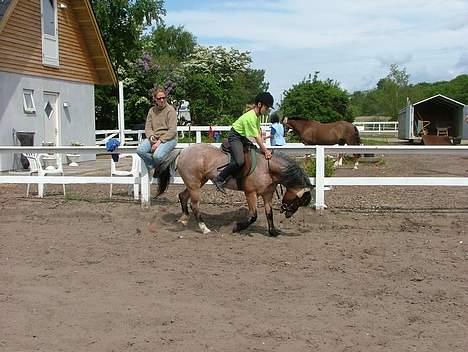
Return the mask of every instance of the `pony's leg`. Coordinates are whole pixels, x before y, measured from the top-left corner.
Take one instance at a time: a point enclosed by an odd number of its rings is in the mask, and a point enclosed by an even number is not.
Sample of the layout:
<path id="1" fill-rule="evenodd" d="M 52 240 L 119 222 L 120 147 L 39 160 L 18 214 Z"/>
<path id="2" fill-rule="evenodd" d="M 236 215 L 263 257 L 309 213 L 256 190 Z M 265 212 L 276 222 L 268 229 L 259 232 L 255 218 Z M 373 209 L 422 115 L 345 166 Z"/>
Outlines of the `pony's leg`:
<path id="1" fill-rule="evenodd" d="M 342 165 L 342 159 L 341 154 L 336 154 L 336 157 L 334 158 L 334 162 L 333 164 L 334 168 L 338 168 L 337 167 Z"/>
<path id="2" fill-rule="evenodd" d="M 235 223 L 232 231 L 234 232 L 238 232 L 244 229 L 245 229 L 257 220 L 257 196 L 255 192 L 252 192 L 248 194 L 245 194 L 249 209 L 249 213 L 248 218 L 247 220 Z"/>
<path id="3" fill-rule="evenodd" d="M 190 197 L 190 193 L 187 188 L 185 190 L 178 195 L 182 210 L 182 214 L 178 221 L 184 225 L 187 225 L 189 218 L 188 204 L 188 200 Z"/>
<path id="4" fill-rule="evenodd" d="M 263 201 L 264 201 L 265 213 L 267 219 L 269 235 L 273 237 L 277 237 L 279 234 L 278 230 L 275 228 L 273 220 L 273 211 L 272 204 L 273 192 L 269 193 L 266 193 L 262 195 Z"/>
<path id="5" fill-rule="evenodd" d="M 207 228 L 201 216 L 199 211 L 200 195 L 200 189 L 196 189 L 198 190 L 190 190 L 191 208 L 198 223 L 200 229 L 202 230 L 203 234 L 207 234 L 211 232 L 211 230 Z"/>
<path id="6" fill-rule="evenodd" d="M 343 160 L 344 154 L 338 154 L 337 157 L 337 166 L 342 166 L 343 164 Z"/>

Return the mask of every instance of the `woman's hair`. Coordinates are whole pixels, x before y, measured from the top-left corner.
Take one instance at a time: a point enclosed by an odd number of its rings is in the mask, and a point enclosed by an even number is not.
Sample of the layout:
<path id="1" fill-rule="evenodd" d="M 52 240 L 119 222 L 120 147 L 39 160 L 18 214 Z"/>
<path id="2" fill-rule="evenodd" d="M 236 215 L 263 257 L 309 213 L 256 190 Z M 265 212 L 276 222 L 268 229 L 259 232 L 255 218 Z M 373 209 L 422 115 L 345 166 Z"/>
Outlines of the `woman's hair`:
<path id="1" fill-rule="evenodd" d="M 246 104 L 243 112 L 245 113 L 249 111 L 255 107 L 255 104 Z"/>
<path id="2" fill-rule="evenodd" d="M 158 87 L 154 87 L 151 92 L 153 96 L 154 95 L 158 93 L 163 92 L 165 94 L 166 94 L 166 90 L 163 88 L 159 86 Z"/>
<path id="3" fill-rule="evenodd" d="M 270 116 L 270 119 L 271 123 L 279 123 L 279 118 L 278 114 L 274 113 Z"/>

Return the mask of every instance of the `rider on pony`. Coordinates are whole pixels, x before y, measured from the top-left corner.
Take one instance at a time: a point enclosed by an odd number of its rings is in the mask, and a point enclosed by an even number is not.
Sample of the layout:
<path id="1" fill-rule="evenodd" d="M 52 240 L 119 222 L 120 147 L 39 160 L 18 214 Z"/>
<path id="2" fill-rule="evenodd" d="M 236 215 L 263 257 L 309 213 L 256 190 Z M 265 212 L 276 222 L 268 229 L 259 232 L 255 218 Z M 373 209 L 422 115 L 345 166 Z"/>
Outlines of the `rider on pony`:
<path id="1" fill-rule="evenodd" d="M 255 104 L 253 108 L 245 113 L 234 122 L 228 136 L 232 158 L 231 162 L 225 167 L 213 181 L 219 192 L 225 193 L 224 185 L 229 176 L 233 175 L 237 172 L 241 170 L 244 164 L 244 147 L 251 144 L 250 138 L 254 138 L 260 148 L 266 159 L 271 159 L 271 151 L 267 149 L 264 143 L 260 126 L 260 117 L 268 112 L 273 105 L 274 100 L 271 94 L 267 92 L 262 92 L 255 97 Z"/>

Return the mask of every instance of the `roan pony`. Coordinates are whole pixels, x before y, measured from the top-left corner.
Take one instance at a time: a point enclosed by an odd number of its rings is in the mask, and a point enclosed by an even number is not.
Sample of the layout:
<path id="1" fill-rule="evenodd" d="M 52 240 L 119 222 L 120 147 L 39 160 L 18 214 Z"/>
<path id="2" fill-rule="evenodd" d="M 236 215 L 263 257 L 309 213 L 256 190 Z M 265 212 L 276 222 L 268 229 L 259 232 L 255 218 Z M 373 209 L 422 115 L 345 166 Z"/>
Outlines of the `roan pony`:
<path id="1" fill-rule="evenodd" d="M 270 160 L 266 160 L 263 155 L 256 150 L 256 168 L 252 173 L 242 178 L 240 182 L 233 178 L 229 179 L 225 186 L 229 189 L 243 191 L 247 200 L 249 211 L 247 219 L 236 223 L 233 228 L 233 233 L 245 229 L 257 220 L 257 197 L 262 196 L 268 225 L 269 236 L 276 236 L 280 233 L 275 227 L 273 221 L 272 201 L 275 190 L 279 183 L 286 188 L 282 201 L 280 212 L 289 218 L 297 211 L 300 206 L 307 206 L 311 200 L 311 191 L 312 187 L 309 178 L 303 169 L 293 160 L 280 152 L 276 151 Z M 196 144 L 182 150 L 174 150 L 162 164 L 159 171 L 158 195 L 166 191 L 170 181 L 171 173 L 175 166 L 186 187 L 179 195 L 182 211 L 182 215 L 178 221 L 186 226 L 189 218 L 188 203 L 189 199 L 191 207 L 200 228 L 205 235 L 210 232 L 201 216 L 199 209 L 201 194 L 201 189 L 206 182 L 215 178 L 219 172 L 218 168 L 229 162 L 229 156 L 220 149 L 208 144 Z"/>
<path id="2" fill-rule="evenodd" d="M 346 121 L 339 121 L 328 123 L 323 123 L 301 117 L 285 117 L 283 120 L 283 124 L 286 132 L 292 130 L 299 135 L 304 145 L 360 145 L 361 141 L 357 127 L 351 123 Z M 359 154 L 354 154 L 355 170 L 358 164 Z"/>

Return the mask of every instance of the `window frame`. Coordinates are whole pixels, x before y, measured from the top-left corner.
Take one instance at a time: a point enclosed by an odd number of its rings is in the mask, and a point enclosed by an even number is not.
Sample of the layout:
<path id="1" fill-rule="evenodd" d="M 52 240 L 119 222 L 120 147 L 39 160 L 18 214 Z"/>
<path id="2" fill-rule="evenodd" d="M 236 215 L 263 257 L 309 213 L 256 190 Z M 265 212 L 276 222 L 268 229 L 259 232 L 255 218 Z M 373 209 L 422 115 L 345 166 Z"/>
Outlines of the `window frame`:
<path id="1" fill-rule="evenodd" d="M 37 112 L 35 103 L 34 98 L 34 90 L 32 89 L 23 89 L 23 109 L 25 113 L 30 114 L 34 114 Z M 27 96 L 31 97 L 30 98 L 30 101 L 32 106 L 29 106 Z"/>
<path id="2" fill-rule="evenodd" d="M 41 6 L 41 25 L 42 47 L 42 61 L 43 65 L 55 68 L 59 68 L 59 46 L 58 39 L 59 41 L 58 28 L 59 25 L 58 20 L 58 0 L 40 0 Z M 46 34 L 46 28 L 49 28 L 44 21 L 50 21 L 52 18 L 49 18 L 51 14 L 53 18 L 53 30 L 56 32 L 53 34 Z M 46 11 L 46 7 L 49 5 L 52 7 L 53 15 L 50 11 Z M 46 4 L 47 1 L 49 4 Z"/>

